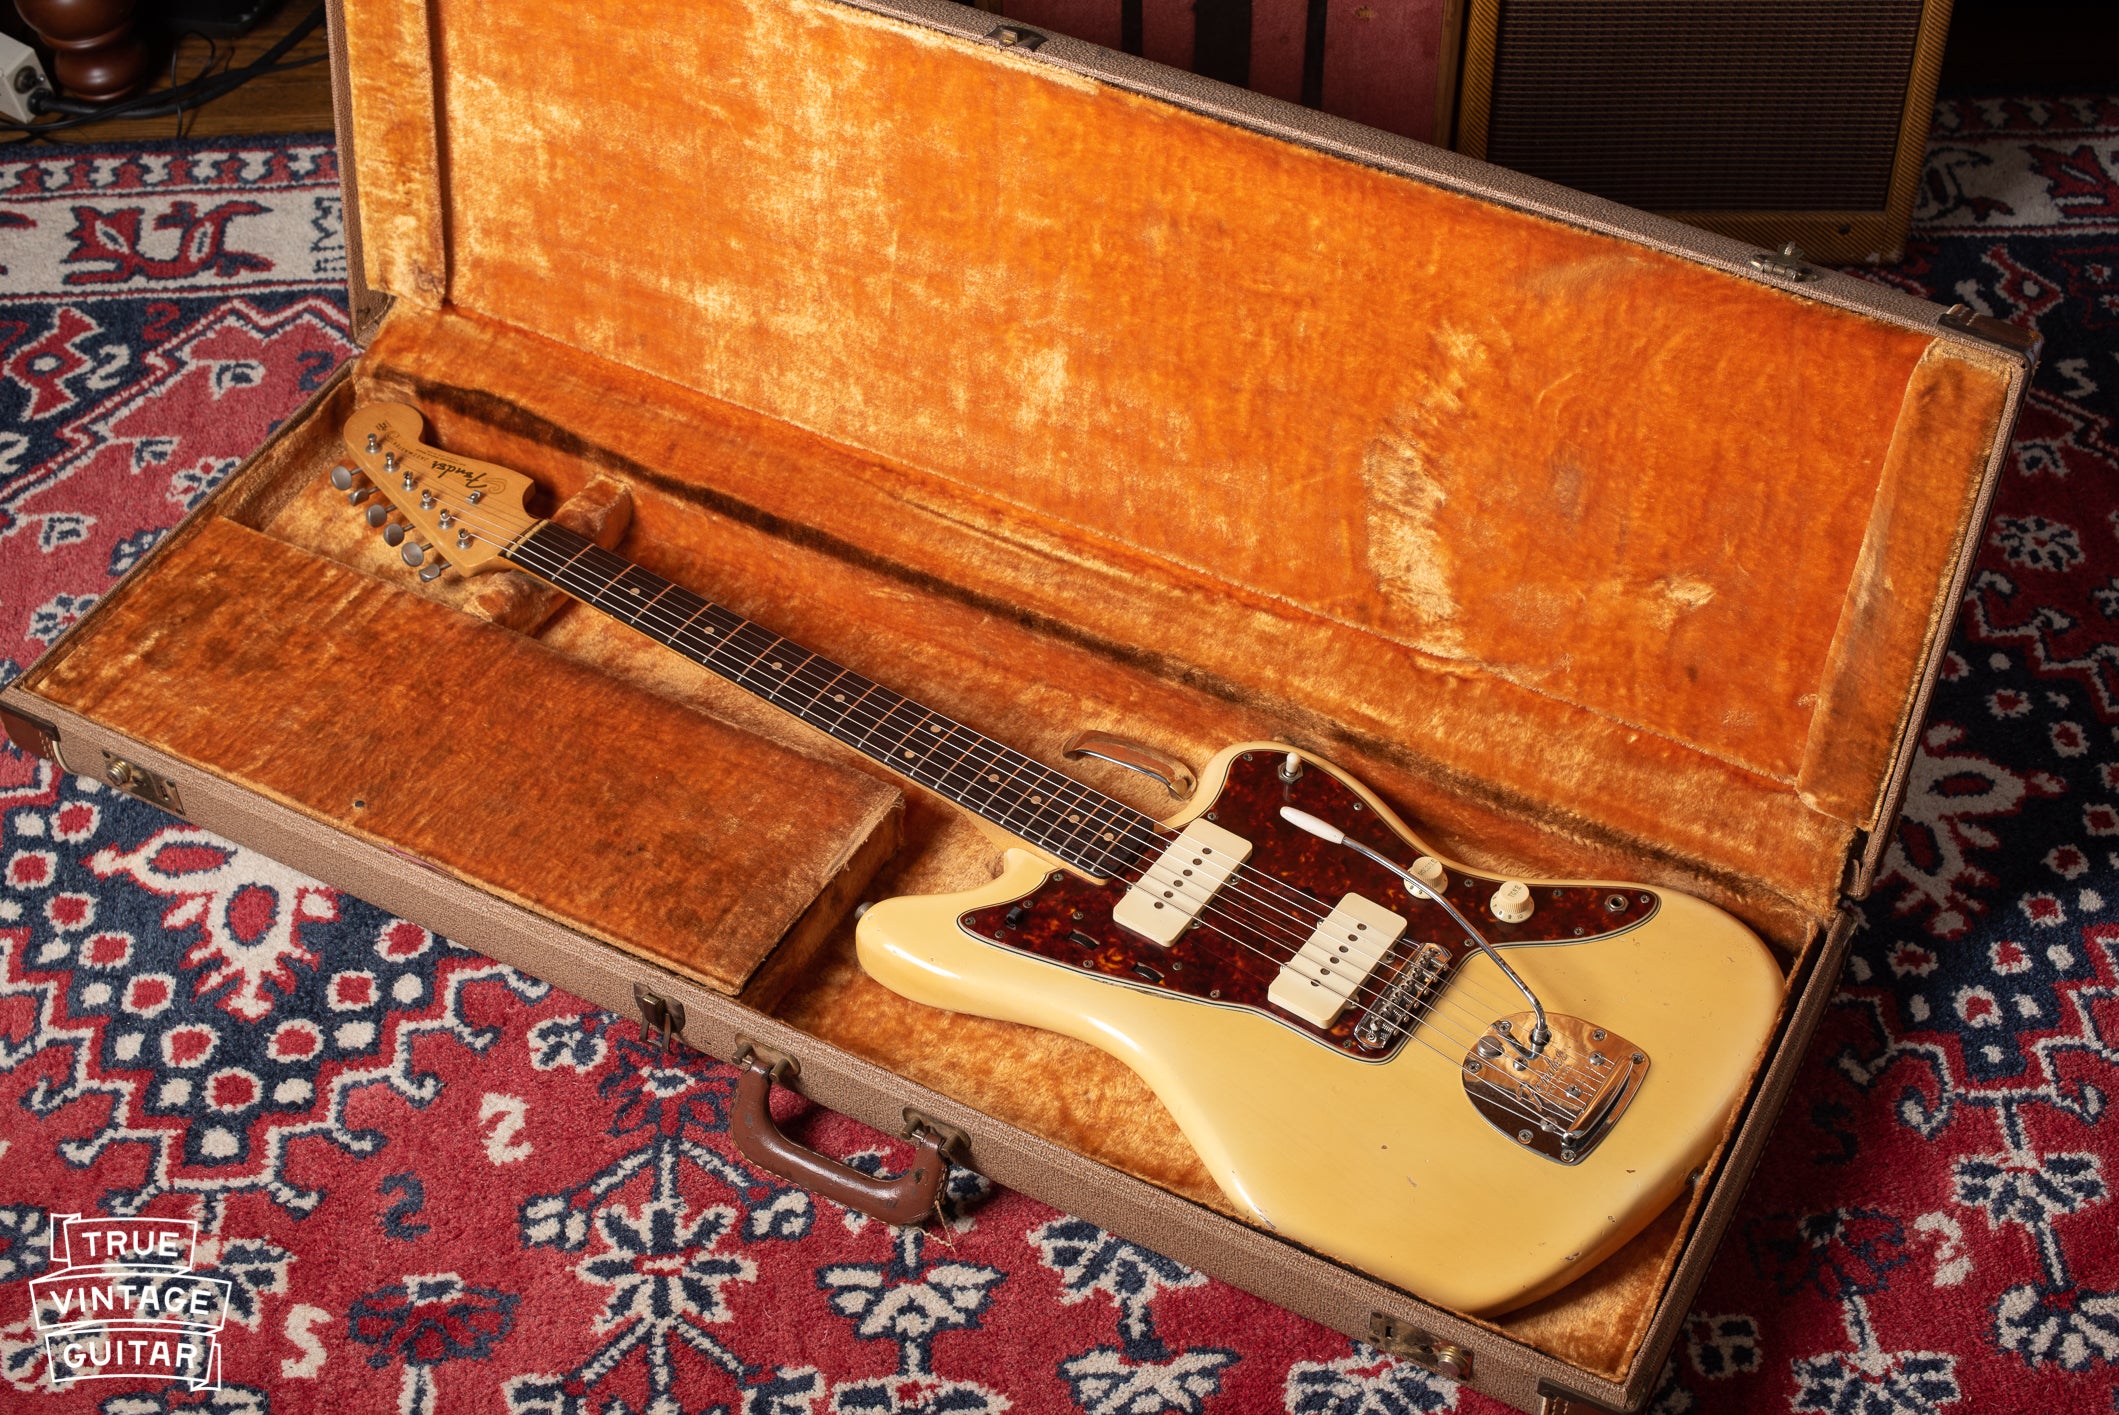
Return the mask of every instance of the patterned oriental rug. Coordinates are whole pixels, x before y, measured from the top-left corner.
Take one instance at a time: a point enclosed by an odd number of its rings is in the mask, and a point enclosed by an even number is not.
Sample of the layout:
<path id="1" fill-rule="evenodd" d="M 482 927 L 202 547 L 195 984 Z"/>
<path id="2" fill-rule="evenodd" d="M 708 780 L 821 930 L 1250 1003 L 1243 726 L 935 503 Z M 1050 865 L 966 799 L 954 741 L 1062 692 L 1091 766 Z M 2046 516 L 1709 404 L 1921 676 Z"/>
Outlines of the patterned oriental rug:
<path id="1" fill-rule="evenodd" d="M 818 1412 L 1263 1412 L 1388 1415 L 1501 1408 L 1039 1204 L 958 1173 L 945 1225 L 894 1231 L 752 1172 L 726 1139 L 731 1072 L 643 1047 L 637 1027 L 103 788 L 8 754 L 0 779 L 0 1409 L 125 1415 L 205 1411 Z M 1901 829 L 1841 990 L 1651 1409 L 1678 1412 L 2112 1412 L 2119 1369 L 2119 1128 L 2100 1124 L 2119 1085 L 2119 154 L 2119 99 L 1954 101 L 1941 106 L 1910 261 L 1871 277 L 2039 328 L 2048 346 L 1951 646 Z M 27 664 L 348 354 L 335 154 L 324 139 L 5 151 L 0 179 L 0 660 Z M 135 1380 L 48 1387 L 26 1280 L 53 1270 L 51 1214 L 162 1215 L 197 1220 L 196 1268 L 230 1285 L 218 1390 Z M 868 1168 L 895 1167 L 902 1148 L 848 1121 L 815 1116 L 809 1141 Z"/>

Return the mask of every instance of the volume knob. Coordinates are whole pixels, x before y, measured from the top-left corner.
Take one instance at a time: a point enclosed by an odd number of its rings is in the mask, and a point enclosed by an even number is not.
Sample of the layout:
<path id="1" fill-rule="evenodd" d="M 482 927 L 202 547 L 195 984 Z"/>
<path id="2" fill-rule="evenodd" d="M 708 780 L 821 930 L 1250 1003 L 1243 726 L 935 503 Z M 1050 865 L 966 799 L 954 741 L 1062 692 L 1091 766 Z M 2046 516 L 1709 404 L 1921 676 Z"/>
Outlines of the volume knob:
<path id="1" fill-rule="evenodd" d="M 1529 887 L 1523 881 L 1504 881 L 1491 898 L 1491 907 L 1496 917 L 1507 923 L 1520 923 L 1531 917 L 1534 905 Z"/>
<path id="2" fill-rule="evenodd" d="M 1415 858 L 1410 871 L 1420 882 L 1434 893 L 1439 894 L 1446 890 L 1448 881 L 1446 868 L 1433 856 L 1422 855 Z"/>

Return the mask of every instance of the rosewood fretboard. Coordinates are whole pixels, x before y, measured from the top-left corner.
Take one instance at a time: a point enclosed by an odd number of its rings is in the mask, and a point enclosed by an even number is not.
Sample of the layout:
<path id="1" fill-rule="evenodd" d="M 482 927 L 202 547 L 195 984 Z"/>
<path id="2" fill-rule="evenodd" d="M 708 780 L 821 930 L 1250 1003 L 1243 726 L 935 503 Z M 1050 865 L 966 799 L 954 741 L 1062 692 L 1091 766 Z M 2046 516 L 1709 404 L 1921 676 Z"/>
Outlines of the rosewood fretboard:
<path id="1" fill-rule="evenodd" d="M 1161 834 L 1151 818 L 941 714 L 803 647 L 556 524 L 542 521 L 506 550 L 508 560 L 905 776 L 1093 876 L 1131 877 L 1145 848 Z"/>

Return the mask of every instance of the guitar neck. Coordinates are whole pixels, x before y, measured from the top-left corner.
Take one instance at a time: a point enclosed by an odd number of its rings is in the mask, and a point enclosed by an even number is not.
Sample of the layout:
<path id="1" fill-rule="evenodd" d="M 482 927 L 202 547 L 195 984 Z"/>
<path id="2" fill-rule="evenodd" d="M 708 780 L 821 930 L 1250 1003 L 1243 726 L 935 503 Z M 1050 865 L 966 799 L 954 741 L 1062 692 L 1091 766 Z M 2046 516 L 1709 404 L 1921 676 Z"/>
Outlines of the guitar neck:
<path id="1" fill-rule="evenodd" d="M 505 551 L 511 563 L 650 637 L 869 757 L 1091 876 L 1119 878 L 1139 867 L 1143 845 L 1161 834 L 1151 817 L 748 620 L 552 522 L 540 522 Z"/>

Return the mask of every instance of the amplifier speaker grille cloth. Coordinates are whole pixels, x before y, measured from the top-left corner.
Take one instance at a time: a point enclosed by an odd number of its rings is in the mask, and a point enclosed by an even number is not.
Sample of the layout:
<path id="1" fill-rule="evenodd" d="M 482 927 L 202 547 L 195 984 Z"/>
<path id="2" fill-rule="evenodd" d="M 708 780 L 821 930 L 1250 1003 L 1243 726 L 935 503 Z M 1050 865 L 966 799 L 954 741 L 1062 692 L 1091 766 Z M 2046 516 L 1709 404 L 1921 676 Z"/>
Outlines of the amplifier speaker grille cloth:
<path id="1" fill-rule="evenodd" d="M 1922 0 L 1506 0 L 1501 7 L 1485 156 L 1490 161 L 1631 205 L 1657 210 L 1867 210 L 1885 207 L 1923 7 Z"/>

